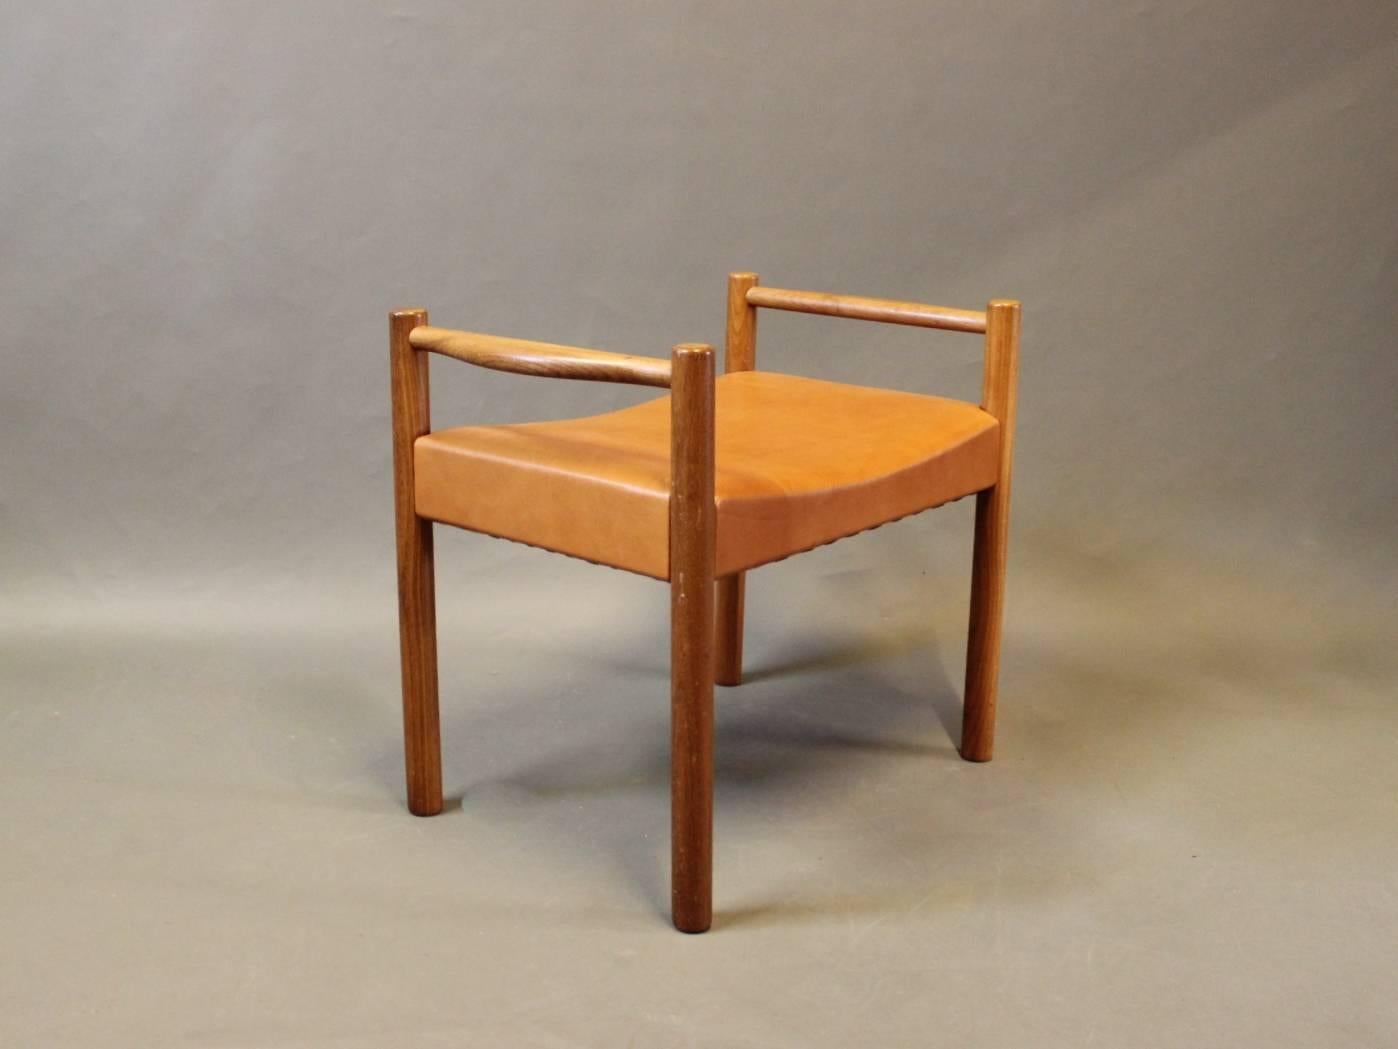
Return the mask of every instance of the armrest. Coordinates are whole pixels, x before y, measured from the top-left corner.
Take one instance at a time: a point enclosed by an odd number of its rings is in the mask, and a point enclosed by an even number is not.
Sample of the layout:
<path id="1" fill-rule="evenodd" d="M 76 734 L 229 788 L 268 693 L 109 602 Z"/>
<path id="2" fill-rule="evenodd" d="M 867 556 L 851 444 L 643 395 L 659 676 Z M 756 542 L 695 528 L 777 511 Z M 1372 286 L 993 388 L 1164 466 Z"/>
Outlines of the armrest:
<path id="1" fill-rule="evenodd" d="M 751 286 L 745 291 L 746 303 L 751 306 L 908 325 L 975 333 L 985 333 L 987 320 L 984 312 L 898 301 L 798 290 Z"/>
<path id="2" fill-rule="evenodd" d="M 536 376 L 634 384 L 667 388 L 671 386 L 671 364 L 669 360 L 636 356 L 536 342 L 421 325 L 410 330 L 409 342 L 414 349 L 436 353 L 475 365 L 496 370 Z"/>

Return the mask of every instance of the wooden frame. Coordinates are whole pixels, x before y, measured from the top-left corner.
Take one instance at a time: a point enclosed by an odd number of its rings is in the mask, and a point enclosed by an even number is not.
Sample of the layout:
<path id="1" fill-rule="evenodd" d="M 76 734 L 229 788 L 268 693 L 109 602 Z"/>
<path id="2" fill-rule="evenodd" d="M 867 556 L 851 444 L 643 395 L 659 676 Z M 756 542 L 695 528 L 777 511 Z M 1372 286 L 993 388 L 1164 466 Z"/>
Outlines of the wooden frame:
<path id="1" fill-rule="evenodd" d="M 745 596 L 745 572 L 738 572 L 719 579 L 717 583 L 715 680 L 718 684 L 732 687 L 741 683 Z M 748 292 L 758 284 L 757 274 L 740 272 L 729 275 L 725 351 L 725 372 L 753 371 L 755 364 L 757 309 L 747 299 Z"/>
<path id="2" fill-rule="evenodd" d="M 962 733 L 960 753 L 967 761 L 988 762 L 993 754 L 1014 435 L 1021 306 L 1014 300 L 992 300 L 984 312 L 923 304 L 809 291 L 761 287 L 757 274 L 742 272 L 729 274 L 727 371 L 751 369 L 755 361 L 756 311 L 758 307 L 986 335 L 981 407 L 1000 423 L 1000 446 L 997 482 L 977 496 Z M 743 573 L 720 580 L 718 608 L 718 681 L 733 686 L 740 681 L 745 592 Z"/>
<path id="3" fill-rule="evenodd" d="M 715 580 L 718 511 L 715 500 L 715 385 L 713 349 L 703 344 L 678 344 L 668 361 L 431 327 L 425 309 L 402 309 L 389 315 L 394 477 L 406 780 L 409 811 L 422 816 L 437 815 L 443 808 L 437 668 L 432 521 L 418 513 L 414 442 L 430 433 L 429 352 L 509 373 L 670 387 L 669 581 L 671 588 L 671 701 L 672 913 L 675 926 L 685 932 L 705 932 L 712 922 L 714 684 L 736 685 L 741 681 L 745 591 L 743 571 Z M 986 354 L 981 407 L 999 422 L 999 458 L 995 484 L 978 492 L 965 699 L 961 752 L 967 760 L 988 761 L 993 749 L 1013 442 L 1020 306 L 997 299 L 983 312 L 761 286 L 755 273 L 734 273 L 729 276 L 725 361 L 727 373 L 755 368 L 757 309 L 768 308 L 985 334 Z"/>
<path id="4" fill-rule="evenodd" d="M 672 909 L 674 925 L 683 932 L 706 932 L 712 920 L 713 739 L 715 506 L 714 499 L 714 368 L 712 347 L 701 344 L 676 345 L 669 361 L 430 327 L 425 309 L 403 309 L 390 315 L 390 347 L 405 761 L 409 810 L 426 817 L 443 810 L 431 521 L 416 513 L 413 443 L 430 430 L 428 353 L 436 353 L 483 367 L 526 375 L 672 387 L 671 501 Z"/>
<path id="5" fill-rule="evenodd" d="M 673 383 L 671 403 L 671 670 L 672 918 L 677 929 L 691 933 L 707 931 L 712 915 L 713 746 L 715 505 L 714 496 L 714 353 L 708 345 L 678 345 L 672 353 Z"/>
<path id="6" fill-rule="evenodd" d="M 977 494 L 961 750 L 964 759 L 980 762 L 991 760 L 993 749 L 1003 612 L 1018 375 L 1018 352 L 1021 307 L 1017 301 L 995 300 L 988 305 L 982 399 L 982 408 L 999 421 L 1001 434 L 998 477 L 995 486 Z"/>
<path id="7" fill-rule="evenodd" d="M 906 302 L 806 291 L 756 287 L 756 275 L 748 274 L 754 281 L 746 293 L 746 301 L 753 306 L 847 318 L 975 333 L 986 332 L 987 315 L 983 312 Z"/>
<path id="8" fill-rule="evenodd" d="M 671 364 L 665 360 L 535 342 L 425 326 L 425 318 L 423 324 L 410 330 L 409 341 L 414 349 L 429 351 L 479 366 L 496 370 L 544 377 L 613 382 L 662 387 L 671 386 Z"/>
<path id="9" fill-rule="evenodd" d="M 437 665 L 432 523 L 416 514 L 413 443 L 430 430 L 429 378 L 427 356 L 416 351 L 410 343 L 411 331 L 427 323 L 427 311 L 419 309 L 403 309 L 390 314 L 390 341 L 395 513 L 397 548 L 402 692 L 408 806 L 413 814 L 426 817 L 440 813 L 443 808 Z"/>

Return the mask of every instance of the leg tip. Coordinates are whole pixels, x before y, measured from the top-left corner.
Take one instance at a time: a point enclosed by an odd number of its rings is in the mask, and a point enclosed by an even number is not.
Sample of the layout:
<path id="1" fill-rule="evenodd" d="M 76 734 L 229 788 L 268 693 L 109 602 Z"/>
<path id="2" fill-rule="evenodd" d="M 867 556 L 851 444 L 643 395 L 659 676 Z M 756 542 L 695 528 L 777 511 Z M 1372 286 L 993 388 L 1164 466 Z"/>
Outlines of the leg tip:
<path id="1" fill-rule="evenodd" d="M 707 916 L 700 918 L 689 919 L 676 915 L 673 919 L 673 923 L 676 930 L 689 935 L 703 934 L 711 929 L 711 918 Z"/>
<path id="2" fill-rule="evenodd" d="M 672 895 L 671 907 L 672 923 L 678 931 L 690 934 L 704 933 L 710 929 L 712 920 L 712 908 L 711 897 L 706 893 L 702 892 L 690 894 L 677 892 Z"/>
<path id="3" fill-rule="evenodd" d="M 444 803 L 441 797 L 436 798 L 416 799 L 409 798 L 408 806 L 410 813 L 419 817 L 429 817 L 438 815 L 444 810 Z"/>
<path id="4" fill-rule="evenodd" d="M 959 752 L 963 760 L 974 763 L 984 763 L 989 762 L 992 758 L 992 751 L 988 748 L 981 749 L 963 746 Z"/>

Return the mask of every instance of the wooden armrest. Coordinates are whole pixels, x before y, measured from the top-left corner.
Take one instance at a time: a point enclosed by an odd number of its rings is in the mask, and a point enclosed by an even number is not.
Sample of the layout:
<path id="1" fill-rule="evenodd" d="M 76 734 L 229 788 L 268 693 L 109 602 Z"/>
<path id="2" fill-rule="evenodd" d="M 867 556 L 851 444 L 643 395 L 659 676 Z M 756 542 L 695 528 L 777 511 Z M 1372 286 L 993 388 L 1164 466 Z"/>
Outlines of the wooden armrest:
<path id="1" fill-rule="evenodd" d="M 671 384 L 671 361 L 664 359 L 643 357 L 543 343 L 421 325 L 410 330 L 409 341 L 413 348 L 442 355 L 490 369 L 536 376 L 634 384 L 668 388 Z"/>
<path id="2" fill-rule="evenodd" d="M 746 291 L 746 301 L 751 306 L 908 325 L 977 333 L 986 332 L 986 316 L 984 312 L 896 301 L 817 292 L 754 286 Z"/>

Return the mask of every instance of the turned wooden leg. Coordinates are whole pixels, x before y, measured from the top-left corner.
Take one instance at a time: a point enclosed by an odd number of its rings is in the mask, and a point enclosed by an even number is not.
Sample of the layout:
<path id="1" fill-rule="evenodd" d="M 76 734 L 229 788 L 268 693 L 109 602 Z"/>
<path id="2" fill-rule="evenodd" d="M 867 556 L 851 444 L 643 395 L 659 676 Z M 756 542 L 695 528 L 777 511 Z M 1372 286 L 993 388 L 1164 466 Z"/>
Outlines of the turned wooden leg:
<path id="1" fill-rule="evenodd" d="M 964 759 L 979 762 L 990 760 L 993 753 L 1003 613 L 1015 413 L 1020 303 L 996 300 L 987 309 L 986 352 L 982 407 L 1000 421 L 999 473 L 995 486 L 977 494 L 970 615 L 961 750 Z"/>
<path id="2" fill-rule="evenodd" d="M 423 310 L 399 310 L 390 317 L 394 470 L 402 689 L 407 796 L 410 812 L 420 816 L 438 815 L 443 807 L 438 693 L 432 523 L 416 515 L 414 499 L 413 441 L 428 432 L 430 417 L 426 355 L 411 348 L 407 333 L 428 320 Z"/>
<path id="3" fill-rule="evenodd" d="M 672 354 L 671 632 L 672 918 L 677 930 L 694 933 L 707 931 L 712 921 L 713 744 L 714 722 L 713 702 L 715 610 L 714 591 L 715 525 L 713 435 L 713 356 L 708 346 L 678 345 Z"/>
<path id="4" fill-rule="evenodd" d="M 716 580 L 716 647 L 715 680 L 718 685 L 733 686 L 741 685 L 745 595 L 745 573 L 739 572 Z"/>

